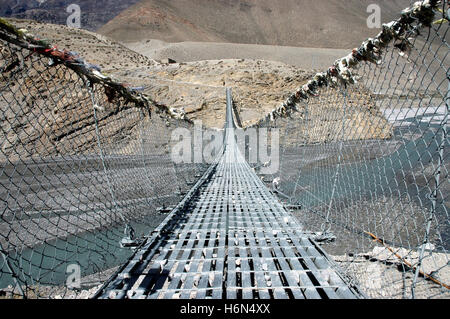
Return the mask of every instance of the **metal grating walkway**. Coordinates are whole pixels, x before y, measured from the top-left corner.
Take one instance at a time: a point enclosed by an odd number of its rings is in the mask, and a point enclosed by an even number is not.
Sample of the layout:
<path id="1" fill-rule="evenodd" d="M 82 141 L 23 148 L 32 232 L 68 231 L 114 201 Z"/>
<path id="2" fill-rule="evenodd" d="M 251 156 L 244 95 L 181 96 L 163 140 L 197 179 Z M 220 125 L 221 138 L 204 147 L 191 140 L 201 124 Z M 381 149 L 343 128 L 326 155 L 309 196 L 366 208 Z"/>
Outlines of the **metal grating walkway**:
<path id="1" fill-rule="evenodd" d="M 315 243 L 252 170 L 239 151 L 234 139 L 234 123 L 231 112 L 231 93 L 227 89 L 227 117 L 225 150 L 217 164 L 212 166 L 186 197 L 127 263 L 97 293 L 96 298 L 169 299 L 253 299 L 324 298 L 337 299 L 362 297 L 356 288 L 349 287 L 337 267 L 320 247 Z"/>

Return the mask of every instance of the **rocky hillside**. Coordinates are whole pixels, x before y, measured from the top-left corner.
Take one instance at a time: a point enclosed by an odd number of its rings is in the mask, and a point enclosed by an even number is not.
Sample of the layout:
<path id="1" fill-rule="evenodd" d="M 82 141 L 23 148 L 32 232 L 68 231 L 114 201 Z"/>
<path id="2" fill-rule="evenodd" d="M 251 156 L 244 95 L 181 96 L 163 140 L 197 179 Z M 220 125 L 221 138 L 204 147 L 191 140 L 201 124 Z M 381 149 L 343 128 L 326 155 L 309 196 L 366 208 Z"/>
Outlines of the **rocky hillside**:
<path id="1" fill-rule="evenodd" d="M 332 48 L 353 48 L 368 37 L 380 31 L 376 29 L 369 29 L 366 22 L 369 15 L 367 9 L 369 4 L 373 4 L 374 0 L 284 0 L 280 1 L 266 0 L 144 0 L 126 10 L 99 30 L 99 32 L 121 41 L 137 41 L 147 39 L 157 39 L 169 42 L 192 41 L 202 41 L 275 45 L 305 47 Z M 381 6 L 383 23 L 396 18 L 402 9 L 410 5 L 411 0 L 387 0 L 375 2 Z"/>
<path id="2" fill-rule="evenodd" d="M 49 42 L 61 49 L 65 49 L 76 52 L 87 61 L 93 64 L 100 66 L 105 73 L 113 73 L 120 70 L 131 68 L 135 68 L 138 66 L 145 66 L 154 65 L 154 61 L 140 54 L 128 49 L 119 43 L 101 35 L 86 30 L 70 28 L 63 25 L 57 25 L 42 23 L 31 20 L 13 19 L 8 19 L 12 24 L 19 28 L 23 28 L 42 39 L 48 39 Z"/>
<path id="3" fill-rule="evenodd" d="M 138 0 L 75 0 L 2 0 L 0 3 L 0 16 L 35 20 L 37 21 L 56 24 L 65 24 L 70 13 L 67 13 L 67 7 L 71 4 L 79 4 L 81 11 L 81 24 L 84 29 L 95 31 L 128 7 L 140 1 Z"/>

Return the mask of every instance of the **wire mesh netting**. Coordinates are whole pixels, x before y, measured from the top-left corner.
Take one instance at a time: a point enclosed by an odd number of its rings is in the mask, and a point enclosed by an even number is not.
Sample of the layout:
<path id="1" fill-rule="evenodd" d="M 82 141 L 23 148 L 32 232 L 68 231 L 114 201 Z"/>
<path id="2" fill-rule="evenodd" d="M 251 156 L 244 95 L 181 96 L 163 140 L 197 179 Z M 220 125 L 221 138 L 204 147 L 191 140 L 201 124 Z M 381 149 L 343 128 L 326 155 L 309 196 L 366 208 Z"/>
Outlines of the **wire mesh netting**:
<path id="1" fill-rule="evenodd" d="M 308 97 L 295 102 L 295 112 L 275 112 L 258 124 L 260 128 L 280 129 L 280 171 L 276 174 L 265 176 L 264 180 L 294 212 L 306 229 L 315 232 L 318 240 L 323 242 L 325 249 L 370 298 L 449 298 L 450 271 L 448 250 L 450 246 L 449 207 L 448 115 L 450 99 L 449 56 L 449 23 L 436 23 L 419 31 L 413 27 L 403 35 L 403 40 L 392 41 L 383 51 L 376 64 L 371 61 L 363 61 L 351 70 L 358 83 L 350 83 L 353 79 L 315 87 L 307 86 Z M 417 19 L 412 24 L 416 27 L 424 26 Z M 253 165 L 258 171 L 264 164 Z M 439 12 L 435 20 L 443 17 Z"/>
<path id="2" fill-rule="evenodd" d="M 142 107 L 120 96 L 113 87 L 100 83 L 92 83 L 87 77 L 48 57 L 3 40 L 0 43 L 0 83 L 1 135 L 0 168 L 0 247 L 1 251 L 0 270 L 0 286 L 9 296 L 46 297 L 54 296 L 71 297 L 77 292 L 67 289 L 67 278 L 78 269 L 82 269 L 81 289 L 93 288 L 104 282 L 116 268 L 127 260 L 132 253 L 123 240 L 138 244 L 140 238 L 161 223 L 171 205 L 176 205 L 205 169 L 206 165 L 188 164 L 174 165 L 171 159 L 171 131 L 180 127 L 192 130 L 194 125 L 186 121 L 173 119 L 166 110 L 155 107 Z"/>
<path id="3" fill-rule="evenodd" d="M 278 129 L 280 133 L 280 158 L 278 171 L 262 177 L 311 234 L 344 270 L 349 279 L 370 298 L 448 298 L 450 279 L 449 254 L 450 239 L 449 218 L 448 141 L 447 128 L 450 86 L 447 2 L 423 1 L 396 23 L 385 25 L 381 40 L 367 42 L 343 62 L 316 77 L 288 100 L 296 112 L 276 111 L 258 124 L 258 128 Z M 14 34 L 9 27 L 0 29 L 0 106 L 1 110 L 0 153 L 0 289 L 5 296 L 35 298 L 88 296 L 102 284 L 133 255 L 129 246 L 138 246 L 180 201 L 207 169 L 207 164 L 174 164 L 170 154 L 174 145 L 171 136 L 175 128 L 196 129 L 189 121 L 178 119 L 165 107 L 143 103 L 122 85 L 104 80 L 94 71 L 85 72 L 66 52 L 44 46 L 24 44 L 22 33 Z M 80 285 L 73 285 L 71 279 L 81 268 L 82 272 Z M 255 162 L 252 167 L 260 174 L 267 163 Z M 442 14 L 434 14 L 442 3 Z M 442 18 L 441 23 L 429 23 Z"/>

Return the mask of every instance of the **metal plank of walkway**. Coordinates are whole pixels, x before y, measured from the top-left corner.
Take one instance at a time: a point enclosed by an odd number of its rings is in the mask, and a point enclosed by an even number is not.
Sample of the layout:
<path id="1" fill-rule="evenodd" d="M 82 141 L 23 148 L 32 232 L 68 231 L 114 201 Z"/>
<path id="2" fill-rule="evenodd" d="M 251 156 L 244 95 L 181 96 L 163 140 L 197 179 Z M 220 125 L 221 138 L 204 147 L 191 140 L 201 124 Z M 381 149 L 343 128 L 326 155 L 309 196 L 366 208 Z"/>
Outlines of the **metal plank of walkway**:
<path id="1" fill-rule="evenodd" d="M 234 125 L 232 121 L 230 92 L 227 90 L 228 100 L 225 150 L 218 163 L 212 166 L 191 192 L 147 242 L 119 272 L 97 292 L 96 298 L 165 299 L 289 299 L 338 299 L 362 297 L 357 290 L 346 283 L 337 266 L 308 235 L 297 221 L 280 203 L 249 166 L 236 145 L 234 137 Z"/>

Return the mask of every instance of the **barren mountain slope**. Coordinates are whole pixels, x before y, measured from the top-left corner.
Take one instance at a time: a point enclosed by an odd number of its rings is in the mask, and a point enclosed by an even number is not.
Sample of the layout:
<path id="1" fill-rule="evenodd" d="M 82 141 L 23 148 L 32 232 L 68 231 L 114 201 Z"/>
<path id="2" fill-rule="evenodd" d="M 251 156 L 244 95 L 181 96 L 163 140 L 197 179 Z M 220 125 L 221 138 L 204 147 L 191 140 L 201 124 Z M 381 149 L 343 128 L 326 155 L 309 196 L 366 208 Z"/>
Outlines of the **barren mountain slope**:
<path id="1" fill-rule="evenodd" d="M 350 51 L 346 49 L 308 48 L 297 47 L 264 45 L 208 42 L 191 42 L 167 43 L 160 40 L 150 40 L 131 43 L 124 43 L 127 47 L 152 59 L 159 60 L 163 60 L 168 57 L 179 62 L 189 62 L 209 60 L 236 59 L 251 59 L 280 62 L 300 68 L 305 70 L 316 69 L 324 70 L 334 63 L 336 59 L 346 56 Z"/>
<path id="2" fill-rule="evenodd" d="M 159 39 L 169 42 L 192 41 L 205 41 L 311 47 L 342 48 L 351 48 L 363 41 L 367 37 L 378 33 L 378 29 L 369 29 L 366 22 L 369 15 L 367 8 L 369 4 L 373 4 L 374 0 L 283 0 L 279 1 L 267 0 L 145 0 L 127 9 L 100 29 L 99 32 L 121 41 L 137 41 L 145 39 Z M 382 21 L 387 22 L 398 16 L 399 12 L 412 2 L 409 0 L 385 0 L 376 2 L 382 7 Z"/>
<path id="3" fill-rule="evenodd" d="M 71 15 L 67 11 L 68 6 L 72 4 L 76 4 L 80 6 L 81 12 L 81 22 L 82 28 L 89 30 L 94 31 L 109 21 L 122 11 L 140 0 L 48 0 L 2 0 L 0 3 L 0 16 L 26 19 L 30 19 L 42 22 L 58 24 L 66 24 L 67 18 Z"/>
<path id="4" fill-rule="evenodd" d="M 57 25 L 42 23 L 30 20 L 14 19 L 9 19 L 10 22 L 17 27 L 26 29 L 41 39 L 47 39 L 49 43 L 57 46 L 61 49 L 65 49 L 76 52 L 87 61 L 100 66 L 104 72 L 113 73 L 119 70 L 141 66 L 154 65 L 154 61 L 133 51 L 128 49 L 122 45 L 104 36 L 86 30 L 71 28 L 61 25 Z"/>

